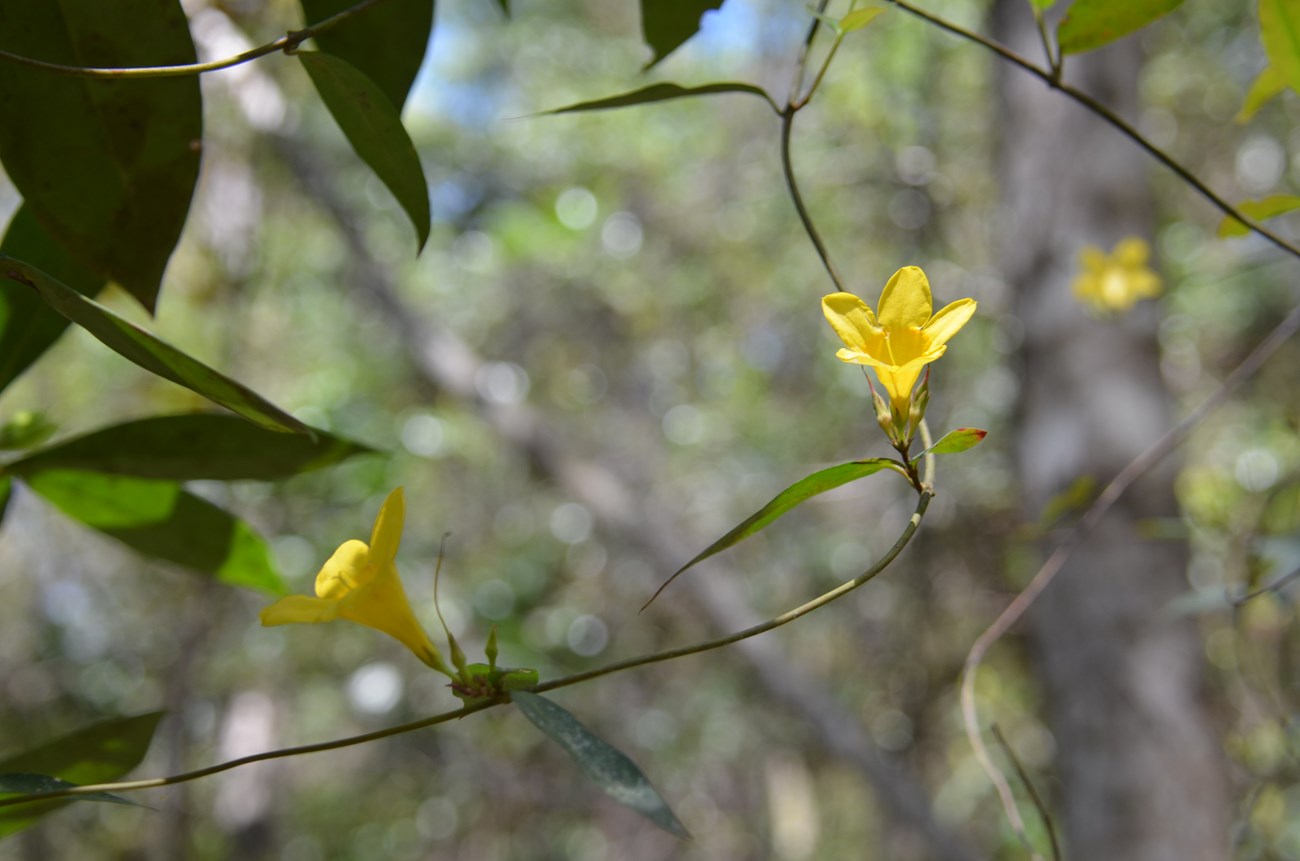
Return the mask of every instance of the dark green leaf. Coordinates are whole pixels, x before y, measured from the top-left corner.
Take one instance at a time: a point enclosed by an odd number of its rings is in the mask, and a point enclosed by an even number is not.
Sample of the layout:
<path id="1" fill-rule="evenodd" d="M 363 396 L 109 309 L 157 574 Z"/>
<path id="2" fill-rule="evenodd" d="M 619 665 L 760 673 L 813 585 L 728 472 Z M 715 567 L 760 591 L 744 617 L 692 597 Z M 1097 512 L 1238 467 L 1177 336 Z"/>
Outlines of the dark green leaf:
<path id="1" fill-rule="evenodd" d="M 25 262 L 0 254 L 0 279 L 9 279 L 36 291 L 47 304 L 68 319 L 84 328 L 109 348 L 148 371 L 179 384 L 267 428 L 305 434 L 312 433 L 308 427 L 237 382 L 226 377 Z"/>
<path id="2" fill-rule="evenodd" d="M 1139 29 L 1168 13 L 1181 4 L 1182 0 L 1075 0 L 1057 30 L 1058 43 L 1062 54 L 1080 53 L 1093 50 Z"/>
<path id="3" fill-rule="evenodd" d="M 1279 94 L 1287 87 L 1287 83 L 1273 66 L 1267 66 L 1258 75 L 1247 92 L 1240 110 L 1234 118 L 1234 123 L 1247 123 L 1263 105 Z"/>
<path id="4" fill-rule="evenodd" d="M 772 99 L 763 89 L 750 84 L 735 82 L 723 82 L 693 87 L 684 87 L 671 83 L 654 84 L 635 91 L 600 99 L 578 103 L 544 112 L 550 114 L 604 110 L 694 96 L 728 93 L 746 93 L 762 97 L 774 110 L 778 110 Z"/>
<path id="5" fill-rule="evenodd" d="M 10 474 L 21 475 L 47 469 L 74 469 L 141 477 L 180 480 L 279 480 L 373 450 L 356 443 L 315 430 L 314 437 L 269 431 L 235 416 L 220 414 L 193 414 L 154 417 L 112 426 L 33 453 L 5 467 Z"/>
<path id="6" fill-rule="evenodd" d="M 421 65 L 430 39 L 434 17 L 435 0 L 386 0 L 316 36 L 315 40 L 321 50 L 347 61 L 372 80 L 400 112 Z M 356 0 L 301 0 L 307 20 L 318 23 L 355 5 Z"/>
<path id="7" fill-rule="evenodd" d="M 197 76 L 141 80 L 103 80 L 54 74 L 7 62 L 0 64 L 0 161 L 40 223 L 81 264 L 122 285 L 152 312 L 165 266 L 183 226 L 198 173 L 202 132 L 201 97 Z M 40 60 L 74 66 L 116 67 L 183 64 L 196 61 L 187 21 L 179 0 L 61 0 L 57 2 L 0 2 L 0 48 Z"/>
<path id="8" fill-rule="evenodd" d="M 297 54 L 322 99 L 359 157 L 367 163 L 398 200 L 415 227 L 421 249 L 427 240 L 430 229 L 430 216 L 427 184 L 417 153 L 394 105 L 373 81 L 345 60 L 324 53 L 302 51 Z"/>
<path id="9" fill-rule="evenodd" d="M 645 606 L 653 602 L 663 590 L 680 575 L 700 562 L 759 532 L 786 513 L 814 496 L 888 468 L 907 476 L 901 464 L 886 458 L 873 458 L 840 464 L 809 475 L 785 489 L 766 505 L 712 544 L 678 570 L 660 586 Z"/>
<path id="10" fill-rule="evenodd" d="M 1271 66 L 1279 77 L 1294 91 L 1300 92 L 1300 0 L 1259 0 L 1258 13 L 1260 29 L 1260 38 Z"/>
<path id="11" fill-rule="evenodd" d="M 1300 196 L 1290 195 L 1273 195 L 1262 199 L 1239 202 L 1236 207 L 1244 216 L 1256 220 L 1265 220 L 1300 209 Z M 1229 216 L 1221 219 L 1217 232 L 1218 237 L 1237 237 L 1249 235 L 1250 230 L 1245 224 Z"/>
<path id="12" fill-rule="evenodd" d="M 0 475 L 0 522 L 2 522 L 12 495 L 12 479 L 6 475 Z"/>
<path id="13" fill-rule="evenodd" d="M 30 289 L 7 279 L 0 279 L 0 391 L 4 388 L 42 354 L 55 341 L 68 325 L 67 319 L 50 308 Z M 106 279 L 74 261 L 71 255 L 38 224 L 29 205 L 23 203 L 10 222 L 0 247 L 0 253 L 28 261 L 84 295 L 94 296 L 106 285 Z"/>
<path id="14" fill-rule="evenodd" d="M 77 785 L 97 784 L 117 780 L 137 766 L 147 751 L 162 711 L 137 716 L 110 720 L 86 728 L 0 760 L 0 773 L 22 773 L 50 775 Z M 40 816 L 64 805 L 67 801 L 50 801 L 0 808 L 0 836 L 11 834 L 33 823 Z"/>
<path id="15" fill-rule="evenodd" d="M 257 589 L 279 595 L 286 592 L 265 541 L 245 522 L 183 489 L 178 482 L 101 474 L 94 472 L 50 469 L 23 475 L 23 481 L 66 515 L 120 541 L 141 554 L 177 564 L 232 585 Z"/>
<path id="16" fill-rule="evenodd" d="M 23 410 L 16 413 L 0 427 L 0 450 L 18 450 L 35 448 L 52 436 L 58 427 L 42 413 L 28 410 Z"/>
<path id="17" fill-rule="evenodd" d="M 512 700 L 523 714 L 540 730 L 564 749 L 587 775 L 614 799 L 644 816 L 667 831 L 683 839 L 689 839 L 690 835 L 640 769 L 625 755 L 589 731 L 569 712 L 553 702 L 533 693 L 518 690 L 512 694 Z"/>
<path id="18" fill-rule="evenodd" d="M 981 443 L 987 435 L 987 431 L 975 428 L 959 428 L 945 434 L 942 438 L 929 448 L 912 458 L 912 462 L 916 463 L 927 454 L 947 454 L 963 452 Z"/>
<path id="19" fill-rule="evenodd" d="M 80 785 L 47 775 L 27 773 L 0 773 L 0 798 L 49 792 L 74 788 Z M 106 792 L 96 792 L 78 795 L 69 801 L 80 801 L 105 802 L 148 808 L 147 806 Z"/>
<path id="20" fill-rule="evenodd" d="M 686 41 L 698 31 L 701 19 L 705 12 L 719 8 L 724 0 L 641 0 L 641 16 L 644 41 L 653 49 L 654 56 L 646 68 L 652 67 Z"/>

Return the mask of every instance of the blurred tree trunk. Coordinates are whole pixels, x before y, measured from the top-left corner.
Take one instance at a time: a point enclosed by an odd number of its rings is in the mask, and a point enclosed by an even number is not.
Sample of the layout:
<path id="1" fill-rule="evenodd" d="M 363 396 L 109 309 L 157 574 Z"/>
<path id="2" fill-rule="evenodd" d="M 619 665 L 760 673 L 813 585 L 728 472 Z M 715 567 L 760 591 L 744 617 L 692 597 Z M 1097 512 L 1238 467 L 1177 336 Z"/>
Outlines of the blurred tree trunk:
<path id="1" fill-rule="evenodd" d="M 1177 516 L 1171 483 L 1176 470 L 1169 464 L 1144 478 L 1085 541 L 1030 613 L 1029 635 L 1048 702 L 1050 726 L 1056 741 L 1056 803 L 1071 858 L 1113 861 L 1191 861 L 1227 857 L 1226 788 L 1219 748 L 1203 699 L 1201 643 L 1194 623 L 1161 612 L 1185 587 L 1186 546 L 1181 542 L 1143 537 L 1142 520 Z M 1152 239 L 1154 224 L 1149 159 L 1108 125 L 1035 79 L 1004 65 L 1001 69 L 1002 264 L 1023 329 L 1016 460 L 1028 519 L 1034 521 L 1047 501 L 1084 475 L 1105 482 L 1170 424 L 1170 399 L 1161 379 L 1156 342 L 1157 306 L 1148 302 L 1119 317 L 1096 319 L 1074 300 L 1069 289 L 1079 248 L 1090 243 L 1109 249 L 1127 234 Z M 1068 57 L 1065 77 L 1132 121 L 1138 115 L 1137 84 L 1142 61 L 1139 39 L 1129 37 L 1091 55 Z M 994 15 L 994 37 L 1036 61 L 1043 56 L 1026 0 L 998 0 Z"/>

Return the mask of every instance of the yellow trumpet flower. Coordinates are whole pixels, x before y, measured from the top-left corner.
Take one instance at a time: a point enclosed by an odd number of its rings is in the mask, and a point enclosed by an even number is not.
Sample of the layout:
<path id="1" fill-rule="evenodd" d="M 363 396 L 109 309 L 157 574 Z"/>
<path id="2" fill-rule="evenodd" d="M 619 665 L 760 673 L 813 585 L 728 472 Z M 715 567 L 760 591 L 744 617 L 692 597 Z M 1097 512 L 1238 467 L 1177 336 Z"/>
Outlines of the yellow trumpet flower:
<path id="1" fill-rule="evenodd" d="M 370 544 L 354 539 L 344 542 L 329 558 L 316 577 L 315 586 L 316 597 L 297 595 L 286 597 L 262 610 L 260 619 L 263 626 L 299 623 L 319 623 L 343 619 L 374 628 L 400 641 L 428 666 L 449 676 L 453 675 L 413 613 L 395 566 L 395 558 L 400 542 L 404 519 L 404 494 L 400 487 L 391 492 L 384 502 L 373 526 Z"/>
<path id="2" fill-rule="evenodd" d="M 907 417 L 912 391 L 923 368 L 944 354 L 947 342 L 968 322 L 978 304 L 971 298 L 957 300 L 933 314 L 930 285 L 923 271 L 914 265 L 899 269 L 889 280 L 880 295 L 878 315 L 857 296 L 841 292 L 825 296 L 822 301 L 825 318 L 846 346 L 837 352 L 837 357 L 845 362 L 871 366 L 889 395 L 894 414 Z"/>
<path id="3" fill-rule="evenodd" d="M 1162 287 L 1160 276 L 1147 265 L 1151 249 L 1146 241 L 1137 237 L 1127 237 L 1119 242 L 1109 255 L 1096 246 L 1088 245 L 1079 251 L 1080 272 L 1072 283 L 1073 293 L 1096 312 L 1118 312 L 1128 311 L 1138 300 L 1158 296 Z"/>

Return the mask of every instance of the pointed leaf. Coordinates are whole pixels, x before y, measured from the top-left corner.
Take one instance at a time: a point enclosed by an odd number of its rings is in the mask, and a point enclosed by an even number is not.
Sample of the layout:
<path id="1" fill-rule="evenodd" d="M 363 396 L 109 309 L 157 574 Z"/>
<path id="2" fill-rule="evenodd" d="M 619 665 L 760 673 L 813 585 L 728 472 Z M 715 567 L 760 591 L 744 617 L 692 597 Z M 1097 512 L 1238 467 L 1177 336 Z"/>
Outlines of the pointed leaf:
<path id="1" fill-rule="evenodd" d="M 1279 77 L 1294 91 L 1300 92 L 1300 0 L 1259 0 L 1258 11 L 1261 41 L 1271 66 Z"/>
<path id="2" fill-rule="evenodd" d="M 269 429 L 311 434 L 310 428 L 242 385 L 212 369 L 25 262 L 0 254 L 0 279 L 9 279 L 36 291 L 47 304 L 68 319 L 84 328 L 109 348 L 148 371 L 185 387 Z"/>
<path id="3" fill-rule="evenodd" d="M 762 89 L 753 85 L 737 82 L 721 82 L 693 87 L 685 87 L 672 83 L 654 84 L 637 90 L 609 97 L 579 103 L 543 112 L 549 114 L 604 110 L 695 96 L 729 93 L 745 93 L 758 96 L 768 102 L 775 110 L 779 110 L 769 95 Z"/>
<path id="4" fill-rule="evenodd" d="M 150 478 L 182 480 L 279 480 L 338 462 L 354 455 L 373 451 L 368 447 L 316 430 L 313 437 L 268 431 L 240 418 L 224 414 L 191 414 L 153 417 L 108 427 L 30 454 L 6 467 L 8 473 L 18 475 L 49 469 L 73 469 Z"/>
<path id="5" fill-rule="evenodd" d="M 50 469 L 24 475 L 22 481 L 66 515 L 120 541 L 143 555 L 171 562 L 235 586 L 253 588 L 279 595 L 287 593 L 265 542 L 248 524 L 184 489 L 178 482 L 101 474 L 85 471 Z"/>
<path id="6" fill-rule="evenodd" d="M 119 779 L 137 766 L 147 751 L 162 712 L 154 712 L 137 716 L 115 719 L 96 724 L 0 760 L 0 773 L 27 773 L 47 775 L 78 785 L 98 784 Z M 64 801 L 47 801 L 0 808 L 0 837 L 16 832 L 32 824 L 38 817 L 68 803 Z"/>
<path id="7" fill-rule="evenodd" d="M 1290 195 L 1273 195 L 1262 199 L 1239 202 L 1235 207 L 1246 217 L 1256 220 L 1266 220 L 1295 210 L 1300 208 L 1300 196 Z M 1228 215 L 1221 220 L 1216 234 L 1221 238 L 1247 236 L 1251 230 L 1242 222 Z"/>
<path id="8" fill-rule="evenodd" d="M 1079 53 L 1093 50 L 1140 29 L 1168 13 L 1180 5 L 1183 0 L 1075 0 L 1056 31 L 1061 54 Z"/>
<path id="9" fill-rule="evenodd" d="M 49 792 L 72 788 L 80 785 L 47 775 L 28 773 L 0 773 L 0 798 Z M 96 792 L 75 796 L 69 801 L 85 801 L 114 803 L 149 809 L 148 806 L 105 792 Z"/>
<path id="10" fill-rule="evenodd" d="M 933 445 L 912 458 L 912 462 L 916 463 L 927 454 L 947 454 L 964 452 L 984 441 L 988 431 L 975 428 L 960 428 L 947 433 Z"/>
<path id="11" fill-rule="evenodd" d="M 841 19 L 837 28 L 840 33 L 847 34 L 866 27 L 882 14 L 887 11 L 887 7 L 877 6 L 854 10 Z"/>
<path id="12" fill-rule="evenodd" d="M 201 100 L 198 76 L 153 79 L 108 80 L 60 75 L 7 62 L 0 67 L 0 161 L 40 223 L 80 264 L 120 284 L 152 312 L 166 263 L 181 233 L 198 174 L 202 132 Z M 196 61 L 187 21 L 179 0 L 61 0 L 57 2 L 0 2 L 0 48 L 39 60 L 67 65 L 109 67 L 169 65 Z"/>
<path id="13" fill-rule="evenodd" d="M 345 60 L 319 52 L 299 51 L 298 56 L 326 106 L 360 158 L 367 163 L 393 194 L 409 216 L 416 230 L 420 249 L 425 245 L 430 229 L 430 215 L 427 183 L 416 151 L 393 103 L 373 81 Z"/>
<path id="14" fill-rule="evenodd" d="M 1267 66 L 1260 72 L 1251 85 L 1243 101 L 1243 106 L 1234 118 L 1234 122 L 1240 124 L 1248 122 L 1263 105 L 1279 94 L 1286 88 L 1287 84 L 1280 74 L 1271 66 Z"/>
<path id="15" fill-rule="evenodd" d="M 57 340 L 68 324 L 68 320 L 49 307 L 30 289 L 7 279 L 0 279 L 0 391 L 7 386 Z M 86 296 L 94 296 L 107 284 L 106 279 L 74 261 L 70 254 L 36 220 L 30 205 L 24 203 L 14 215 L 0 244 L 0 253 L 26 260 Z"/>
<path id="16" fill-rule="evenodd" d="M 378 86 L 400 113 L 411 86 L 420 68 L 429 44 L 434 18 L 434 0 L 386 0 L 316 36 L 315 41 L 323 51 L 349 62 Z M 355 0 L 301 0 L 307 21 L 319 22 L 355 5 Z"/>
<path id="17" fill-rule="evenodd" d="M 700 562 L 759 532 L 786 513 L 814 496 L 888 468 L 907 476 L 901 464 L 886 458 L 874 458 L 840 464 L 809 475 L 785 489 L 766 505 L 712 544 L 683 566 L 664 582 L 644 606 L 648 606 L 680 575 Z"/>
<path id="18" fill-rule="evenodd" d="M 614 799 L 644 816 L 665 830 L 683 839 L 689 839 L 690 835 L 638 766 L 625 755 L 592 733 L 564 708 L 545 698 L 525 691 L 515 691 L 510 698 L 530 722 L 564 749 L 587 775 Z"/>
<path id="19" fill-rule="evenodd" d="M 7 475 L 0 475 L 0 522 L 2 522 L 12 495 L 12 479 Z"/>
<path id="20" fill-rule="evenodd" d="M 654 56 L 646 68 L 652 67 L 686 41 L 698 31 L 701 19 L 705 12 L 718 9 L 724 0 L 641 0 L 641 16 L 644 41 L 653 49 Z"/>

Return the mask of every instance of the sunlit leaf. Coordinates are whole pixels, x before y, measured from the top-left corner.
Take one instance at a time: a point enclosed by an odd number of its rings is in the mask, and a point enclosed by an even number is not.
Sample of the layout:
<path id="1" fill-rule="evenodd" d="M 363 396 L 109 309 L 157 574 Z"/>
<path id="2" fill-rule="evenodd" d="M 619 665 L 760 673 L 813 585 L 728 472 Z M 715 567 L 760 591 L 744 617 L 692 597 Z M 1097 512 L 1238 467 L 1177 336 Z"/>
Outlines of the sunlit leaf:
<path id="1" fill-rule="evenodd" d="M 0 773 L 10 774 L 21 773 L 47 775 L 78 785 L 97 784 L 117 780 L 137 766 L 147 751 L 162 712 L 155 712 L 137 716 L 115 719 L 96 724 L 0 760 Z M 64 801 L 46 801 L 0 808 L 0 836 L 11 834 L 28 826 L 41 816 L 68 803 Z"/>
<path id="2" fill-rule="evenodd" d="M 30 449 L 40 445 L 53 435 L 58 428 L 44 413 L 27 410 L 23 410 L 16 413 L 0 427 L 0 450 L 17 450 Z"/>
<path id="3" fill-rule="evenodd" d="M 430 231 L 430 217 L 428 189 L 418 155 L 393 103 L 373 81 L 345 60 L 320 52 L 301 51 L 297 54 L 323 101 L 359 157 L 366 162 L 397 199 L 416 228 L 419 246 L 423 248 Z"/>
<path id="4" fill-rule="evenodd" d="M 6 279 L 0 279 L 0 391 L 7 386 L 54 343 L 68 325 L 68 320 L 53 310 L 27 287 Z M 0 247 L 0 253 L 27 261 L 86 296 L 94 296 L 107 284 L 106 279 L 78 263 L 36 220 L 29 205 L 24 203 L 11 219 Z"/>
<path id="5" fill-rule="evenodd" d="M 929 448 L 912 458 L 914 463 L 927 454 L 949 454 L 963 452 L 981 443 L 987 435 L 987 431 L 975 428 L 959 428 L 947 433 Z"/>
<path id="6" fill-rule="evenodd" d="M 653 58 L 646 68 L 652 67 L 690 38 L 699 30 L 701 19 L 705 12 L 719 8 L 724 0 L 641 0 L 641 12 L 643 39 L 653 50 Z"/>
<path id="7" fill-rule="evenodd" d="M 81 326 L 115 352 L 154 374 L 179 384 L 265 427 L 310 435 L 310 428 L 242 385 L 210 368 L 31 265 L 0 253 L 0 279 L 9 279 L 37 292 L 46 303 L 68 319 Z"/>
<path id="8" fill-rule="evenodd" d="M 1259 74 L 1252 83 L 1243 101 L 1242 107 L 1233 120 L 1237 123 L 1247 123 L 1263 105 L 1286 89 L 1287 83 L 1272 66 L 1267 66 Z"/>
<path id="9" fill-rule="evenodd" d="M 1075 0 L 1057 30 L 1059 48 L 1063 54 L 1079 53 L 1093 50 L 1146 26 L 1179 6 L 1183 0 Z"/>
<path id="10" fill-rule="evenodd" d="M 202 132 L 201 96 L 197 76 L 141 80 L 103 80 L 61 75 L 4 62 L 0 72 L 0 162 L 40 223 L 78 263 L 119 283 L 152 312 L 166 264 L 181 231 L 198 174 Z M 196 61 L 187 21 L 179 0 L 61 0 L 57 2 L 0 2 L 0 48 L 37 59 L 67 65 L 111 67 L 182 64 Z"/>
<path id="11" fill-rule="evenodd" d="M 434 0 L 385 0 L 314 37 L 321 50 L 348 62 L 377 85 L 400 113 L 411 86 L 421 66 L 429 42 L 434 20 Z M 301 0 L 307 19 L 316 23 L 356 5 L 356 0 Z"/>
<path id="12" fill-rule="evenodd" d="M 1294 91 L 1300 92 L 1300 0 L 1259 0 L 1258 11 L 1261 41 L 1271 66 L 1279 77 Z"/>
<path id="13" fill-rule="evenodd" d="M 876 473 L 883 469 L 892 469 L 906 475 L 901 463 L 885 458 L 874 458 L 840 464 L 809 475 L 785 489 L 766 505 L 712 544 L 675 572 L 652 596 L 646 607 L 680 575 L 702 561 L 732 546 L 762 530 L 786 513 L 814 496 Z"/>
<path id="14" fill-rule="evenodd" d="M 116 539 L 143 555 L 171 562 L 231 585 L 252 588 L 279 595 L 287 593 L 265 542 L 248 524 L 207 501 L 183 489 L 178 482 L 72 470 L 50 469 L 23 474 L 21 481 L 69 517 Z"/>
<path id="15" fill-rule="evenodd" d="M 1256 220 L 1266 220 L 1295 210 L 1300 208 L 1300 196 L 1290 195 L 1273 195 L 1257 200 L 1248 200 L 1236 204 L 1236 208 L 1246 217 Z M 1237 237 L 1249 235 L 1250 230 L 1244 223 L 1228 215 L 1219 222 L 1217 233 L 1219 237 Z"/>
<path id="16" fill-rule="evenodd" d="M 512 694 L 512 701 L 534 725 L 566 751 L 586 774 L 614 799 L 644 816 L 665 830 L 683 839 L 689 839 L 690 835 L 638 766 L 625 755 L 592 733 L 566 710 L 548 699 L 526 691 L 517 691 Z"/>
<path id="17" fill-rule="evenodd" d="M 878 6 L 854 10 L 841 19 L 838 25 L 838 30 L 842 33 L 847 34 L 866 27 L 887 10 L 888 7 Z"/>
<path id="18" fill-rule="evenodd" d="M 0 798 L 49 792 L 74 788 L 80 785 L 44 774 L 22 773 L 0 773 Z M 107 792 L 93 792 L 79 795 L 68 800 L 73 801 L 106 802 L 146 808 L 147 806 Z"/>
<path id="19" fill-rule="evenodd" d="M 736 82 L 722 82 L 692 87 L 684 87 L 671 83 L 654 84 L 634 91 L 600 99 L 582 102 L 547 111 L 546 114 L 559 114 L 575 112 L 606 110 L 688 97 L 729 93 L 742 93 L 755 95 L 765 100 L 776 110 L 776 105 L 764 90 L 754 85 Z"/>
<path id="20" fill-rule="evenodd" d="M 365 446 L 316 430 L 313 437 L 269 431 L 238 417 L 222 414 L 189 414 L 147 418 L 109 427 L 30 454 L 6 467 L 10 474 L 21 475 L 48 469 L 73 469 L 150 478 L 182 480 L 278 480 L 338 462 L 350 456 L 373 451 Z"/>

